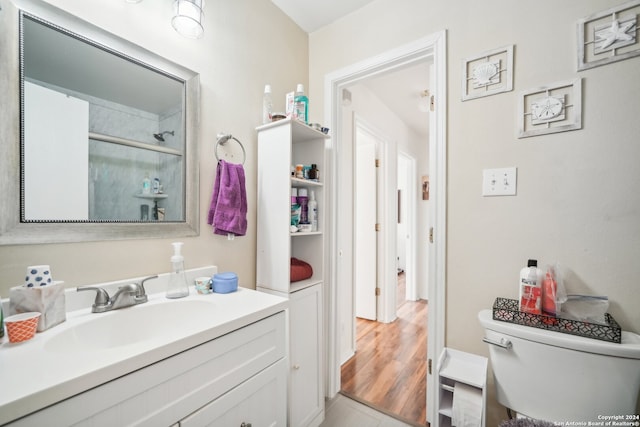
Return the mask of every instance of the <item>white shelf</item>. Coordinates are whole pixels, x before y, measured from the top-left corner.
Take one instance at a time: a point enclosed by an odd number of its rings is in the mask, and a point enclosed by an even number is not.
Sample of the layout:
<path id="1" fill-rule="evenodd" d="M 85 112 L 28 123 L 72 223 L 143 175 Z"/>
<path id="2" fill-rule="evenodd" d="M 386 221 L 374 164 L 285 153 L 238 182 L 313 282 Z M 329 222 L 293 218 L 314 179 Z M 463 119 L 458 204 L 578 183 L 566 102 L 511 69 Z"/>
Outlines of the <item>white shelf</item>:
<path id="1" fill-rule="evenodd" d="M 324 234 L 320 231 L 310 232 L 305 232 L 297 231 L 299 232 L 290 233 L 290 236 L 293 237 L 311 236 L 314 235 L 320 235 Z"/>
<path id="2" fill-rule="evenodd" d="M 256 128 L 259 132 L 270 129 L 291 124 L 292 132 L 292 138 L 296 141 L 304 141 L 312 139 L 327 139 L 331 136 L 315 129 L 314 129 L 305 123 L 294 119 L 289 118 L 265 124 Z"/>
<path id="3" fill-rule="evenodd" d="M 147 194 L 138 193 L 134 195 L 134 197 L 146 199 L 155 200 L 164 199 L 168 198 L 168 194 L 161 193 L 153 194 L 155 193 Z"/>
<path id="4" fill-rule="evenodd" d="M 444 348 L 439 367 L 440 376 L 471 385 L 478 388 L 484 388 L 486 384 L 487 359 L 483 357 L 459 351 L 452 349 Z"/>
<path id="5" fill-rule="evenodd" d="M 303 187 L 307 186 L 312 187 L 319 187 L 324 186 L 322 182 L 307 179 L 303 179 L 292 177 L 291 178 L 292 186 L 297 187 Z"/>
<path id="6" fill-rule="evenodd" d="M 323 283 L 322 282 L 322 281 L 312 277 L 311 278 L 304 280 L 293 282 L 290 285 L 290 293 L 293 293 L 303 289 L 305 289 L 315 285 Z"/>

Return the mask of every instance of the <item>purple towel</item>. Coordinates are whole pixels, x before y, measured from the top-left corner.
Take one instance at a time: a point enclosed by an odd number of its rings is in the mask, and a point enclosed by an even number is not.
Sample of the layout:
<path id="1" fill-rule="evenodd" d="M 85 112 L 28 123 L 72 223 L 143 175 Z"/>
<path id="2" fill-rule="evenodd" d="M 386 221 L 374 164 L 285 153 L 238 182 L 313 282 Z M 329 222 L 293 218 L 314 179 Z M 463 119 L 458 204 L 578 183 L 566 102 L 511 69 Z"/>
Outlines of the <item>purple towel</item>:
<path id="1" fill-rule="evenodd" d="M 233 234 L 239 236 L 245 236 L 247 227 L 247 203 L 245 183 L 245 173 L 242 165 L 229 163 L 223 160 L 219 160 L 217 166 L 216 177 L 208 217 L 208 224 L 213 225 L 215 234 L 222 235 Z"/>

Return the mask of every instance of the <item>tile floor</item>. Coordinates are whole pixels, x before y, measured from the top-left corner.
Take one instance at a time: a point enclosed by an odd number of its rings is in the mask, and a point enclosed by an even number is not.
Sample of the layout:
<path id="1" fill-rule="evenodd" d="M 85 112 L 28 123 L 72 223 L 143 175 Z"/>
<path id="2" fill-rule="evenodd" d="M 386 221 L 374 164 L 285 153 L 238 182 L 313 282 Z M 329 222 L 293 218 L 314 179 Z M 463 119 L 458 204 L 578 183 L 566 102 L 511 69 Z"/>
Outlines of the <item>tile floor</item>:
<path id="1" fill-rule="evenodd" d="M 319 427 L 411 427 L 411 426 L 375 410 L 367 406 L 339 394 L 333 399 L 326 402 L 325 413 L 325 419 Z"/>

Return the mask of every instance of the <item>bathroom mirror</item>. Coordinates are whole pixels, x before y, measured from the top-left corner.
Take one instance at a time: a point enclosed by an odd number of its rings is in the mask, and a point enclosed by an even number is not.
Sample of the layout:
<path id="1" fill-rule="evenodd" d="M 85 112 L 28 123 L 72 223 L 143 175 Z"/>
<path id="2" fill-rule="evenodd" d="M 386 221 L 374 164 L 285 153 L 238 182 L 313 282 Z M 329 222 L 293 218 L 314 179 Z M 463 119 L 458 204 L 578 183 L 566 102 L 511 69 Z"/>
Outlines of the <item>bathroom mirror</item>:
<path id="1" fill-rule="evenodd" d="M 9 181 L 2 190 L 3 205 L 0 229 L 0 244 L 41 243 L 197 235 L 199 231 L 198 204 L 197 124 L 199 100 L 199 79 L 196 73 L 38 0 L 14 0 L 15 10 L 3 12 L 12 16 L 19 48 L 16 57 L 5 51 L 2 66 L 17 62 L 1 95 L 10 94 L 13 85 L 19 89 L 19 101 L 7 107 L 10 117 L 19 116 L 18 130 L 8 123 L 3 136 L 14 136 L 15 146 L 3 144 L 2 149 L 9 171 L 2 174 Z M 10 19 L 3 15 L 3 24 Z"/>

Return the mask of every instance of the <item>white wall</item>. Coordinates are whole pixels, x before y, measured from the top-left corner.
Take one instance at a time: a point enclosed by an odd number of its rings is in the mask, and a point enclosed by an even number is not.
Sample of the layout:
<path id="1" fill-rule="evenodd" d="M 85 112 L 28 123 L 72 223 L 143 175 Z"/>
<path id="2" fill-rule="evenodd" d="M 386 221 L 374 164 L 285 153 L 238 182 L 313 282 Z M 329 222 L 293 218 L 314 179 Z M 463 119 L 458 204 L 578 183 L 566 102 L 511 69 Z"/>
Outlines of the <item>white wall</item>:
<path id="1" fill-rule="evenodd" d="M 198 40 L 187 39 L 176 33 L 171 26 L 172 1 L 145 1 L 135 4 L 111 0 L 78 1 L 74 0 L 49 0 L 51 4 L 199 73 L 201 82 L 200 169 L 200 237 L 183 238 L 186 269 L 211 264 L 218 265 L 221 271 L 237 271 L 241 286 L 253 288 L 255 284 L 256 168 L 256 126 L 261 124 L 262 95 L 265 83 L 271 83 L 274 95 L 274 110 L 283 111 L 285 93 L 294 90 L 297 83 L 308 84 L 308 36 L 269 0 L 208 1 L 205 8 L 204 37 Z M 175 239 L 152 239 L 68 244 L 0 246 L 0 296 L 8 297 L 8 288 L 22 282 L 26 265 L 49 264 L 56 280 L 64 280 L 68 286 L 162 273 L 170 270 L 171 243 Z M 245 165 L 248 203 L 248 235 L 228 242 L 224 236 L 214 236 L 206 221 L 215 172 L 214 146 L 217 132 L 230 132 L 244 143 L 247 153 Z M 10 0 L 0 0 L 3 16 L 12 12 Z M 0 38 L 10 27 L 0 26 Z M 14 99 L 1 93 L 0 99 Z"/>
<path id="2" fill-rule="evenodd" d="M 640 333 L 640 295 L 637 284 L 640 243 L 640 168 L 636 165 L 640 155 L 638 112 L 640 108 L 640 57 L 578 73 L 576 69 L 576 24 L 579 19 L 624 2 L 616 0 L 577 0 L 525 2 L 502 0 L 475 1 L 419 0 L 377 0 L 358 11 L 310 35 L 310 93 L 312 114 L 322 114 L 325 75 L 446 28 L 448 40 L 448 161 L 446 333 L 446 346 L 481 354 L 488 355 L 477 316 L 479 309 L 490 308 L 496 296 L 515 297 L 518 272 L 528 258 L 537 258 L 542 264 L 558 261 L 570 270 L 565 284 L 574 292 L 609 295 L 611 303 L 610 311 L 624 329 Z M 583 130 L 523 139 L 516 139 L 516 108 L 519 91 L 582 76 L 583 80 Z M 461 60 L 507 44 L 515 44 L 515 91 L 461 103 Z M 518 166 L 518 196 L 485 199 L 481 195 L 481 178 L 483 168 Z M 492 399 L 487 425 L 496 425 L 505 413 Z"/>

